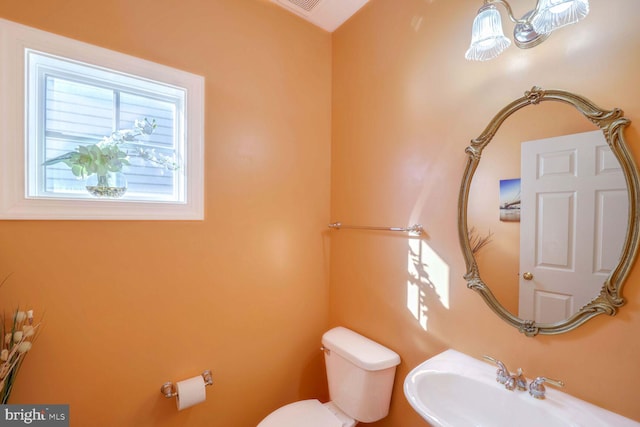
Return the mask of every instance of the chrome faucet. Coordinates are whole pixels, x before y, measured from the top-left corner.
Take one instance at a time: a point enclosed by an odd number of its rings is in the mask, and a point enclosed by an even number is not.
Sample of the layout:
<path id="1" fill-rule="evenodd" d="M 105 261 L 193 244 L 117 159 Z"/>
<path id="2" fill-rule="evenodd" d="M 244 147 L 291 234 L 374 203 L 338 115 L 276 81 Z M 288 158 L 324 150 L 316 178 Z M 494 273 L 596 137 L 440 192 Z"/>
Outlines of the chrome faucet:
<path id="1" fill-rule="evenodd" d="M 521 368 L 518 369 L 516 374 L 511 374 L 503 362 L 485 354 L 483 358 L 497 365 L 498 367 L 496 374 L 496 381 L 502 384 L 504 384 L 506 389 L 512 391 L 516 389 L 526 391 L 527 389 L 527 381 Z M 539 376 L 529 384 L 529 394 L 537 399 L 545 399 L 545 395 L 546 391 L 544 383 L 548 383 L 557 387 L 563 387 L 564 383 L 561 381 Z"/>
<path id="2" fill-rule="evenodd" d="M 546 390 L 544 384 L 545 382 L 549 384 L 553 385 L 557 387 L 563 387 L 564 383 L 562 381 L 550 379 L 545 377 L 538 377 L 532 381 L 529 387 L 529 392 L 534 398 L 539 399 L 545 399 L 545 394 Z"/>
<path id="3" fill-rule="evenodd" d="M 498 366 L 496 373 L 496 381 L 500 383 L 505 385 L 505 388 L 512 391 L 516 389 L 525 391 L 527 388 L 527 382 L 525 377 L 524 377 L 522 369 L 518 367 L 517 374 L 511 374 L 504 364 L 504 363 L 490 356 L 484 355 L 483 358 L 494 363 Z"/>
<path id="4" fill-rule="evenodd" d="M 527 381 L 523 374 L 523 369 L 519 368 L 518 367 L 517 374 L 515 377 L 515 384 L 517 389 L 522 391 L 526 391 L 527 389 Z"/>

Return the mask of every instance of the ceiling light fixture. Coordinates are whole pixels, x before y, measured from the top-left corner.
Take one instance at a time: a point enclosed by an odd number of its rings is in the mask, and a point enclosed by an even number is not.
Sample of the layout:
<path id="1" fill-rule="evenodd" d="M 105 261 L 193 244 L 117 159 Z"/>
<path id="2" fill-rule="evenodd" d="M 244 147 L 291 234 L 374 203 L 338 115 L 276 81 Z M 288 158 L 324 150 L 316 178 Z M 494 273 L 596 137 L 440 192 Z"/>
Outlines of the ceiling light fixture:
<path id="1" fill-rule="evenodd" d="M 514 17 L 511 7 L 505 0 L 485 0 L 473 22 L 471 44 L 465 55 L 466 60 L 483 61 L 493 59 L 510 46 L 511 42 L 503 33 L 501 16 L 496 6 L 498 4 L 503 5 L 507 10 L 510 20 L 515 23 L 513 39 L 517 47 L 525 49 L 533 47 L 544 41 L 553 31 L 564 26 L 575 23 L 587 16 L 589 12 L 589 0 L 537 0 L 536 7 L 518 19 Z"/>

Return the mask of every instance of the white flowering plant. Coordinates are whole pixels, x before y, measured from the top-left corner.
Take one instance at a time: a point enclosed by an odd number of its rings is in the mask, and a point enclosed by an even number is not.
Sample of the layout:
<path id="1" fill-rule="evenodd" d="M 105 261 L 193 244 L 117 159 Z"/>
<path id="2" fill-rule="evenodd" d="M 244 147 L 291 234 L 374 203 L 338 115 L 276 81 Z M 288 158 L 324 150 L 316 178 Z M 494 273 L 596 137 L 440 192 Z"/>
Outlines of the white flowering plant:
<path id="1" fill-rule="evenodd" d="M 24 310 L 16 309 L 9 318 L 4 315 L 0 316 L 0 326 L 3 339 L 0 352 L 0 404 L 6 404 L 11 393 L 15 380 L 26 355 L 32 347 L 34 341 L 36 337 L 40 323 L 34 323 L 33 310 Z"/>
<path id="2" fill-rule="evenodd" d="M 138 147 L 130 147 L 140 135 L 151 135 L 155 130 L 157 126 L 155 119 L 151 120 L 146 119 L 135 121 L 133 129 L 127 129 L 114 132 L 109 136 L 94 144 L 88 145 L 79 145 L 75 150 L 47 160 L 42 164 L 46 166 L 62 162 L 71 168 L 71 172 L 77 177 L 84 179 L 94 174 L 100 177 L 110 172 L 120 172 L 124 166 L 129 165 L 129 156 L 139 157 L 146 161 L 169 170 L 175 170 L 179 168 L 178 162 L 172 157 L 158 153 L 153 149 L 149 149 Z"/>

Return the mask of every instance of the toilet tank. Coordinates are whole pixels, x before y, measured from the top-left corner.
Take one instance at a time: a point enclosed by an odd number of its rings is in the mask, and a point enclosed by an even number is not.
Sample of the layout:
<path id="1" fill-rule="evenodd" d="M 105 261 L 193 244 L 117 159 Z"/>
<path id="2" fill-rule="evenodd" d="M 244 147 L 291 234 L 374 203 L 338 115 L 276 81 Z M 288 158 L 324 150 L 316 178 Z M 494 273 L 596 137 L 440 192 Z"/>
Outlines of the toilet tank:
<path id="1" fill-rule="evenodd" d="M 388 414 L 396 367 L 400 362 L 399 355 L 387 348 L 355 332 L 343 327 L 337 327 L 326 332 L 322 338 L 322 343 L 325 350 L 325 359 L 329 389 L 331 401 L 346 414 L 358 421 L 366 423 L 374 422 L 383 418 Z"/>

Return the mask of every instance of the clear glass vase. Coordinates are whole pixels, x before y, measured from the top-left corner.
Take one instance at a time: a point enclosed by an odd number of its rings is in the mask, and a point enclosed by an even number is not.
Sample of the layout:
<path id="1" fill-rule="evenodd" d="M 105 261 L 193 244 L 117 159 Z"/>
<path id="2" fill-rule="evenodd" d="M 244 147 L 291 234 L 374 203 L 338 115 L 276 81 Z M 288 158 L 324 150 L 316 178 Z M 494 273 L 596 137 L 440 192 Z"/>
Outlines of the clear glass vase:
<path id="1" fill-rule="evenodd" d="M 92 196 L 102 198 L 120 198 L 127 192 L 127 181 L 125 175 L 120 172 L 108 172 L 106 175 L 100 175 L 94 174 L 87 178 L 86 185 L 86 189 Z"/>

